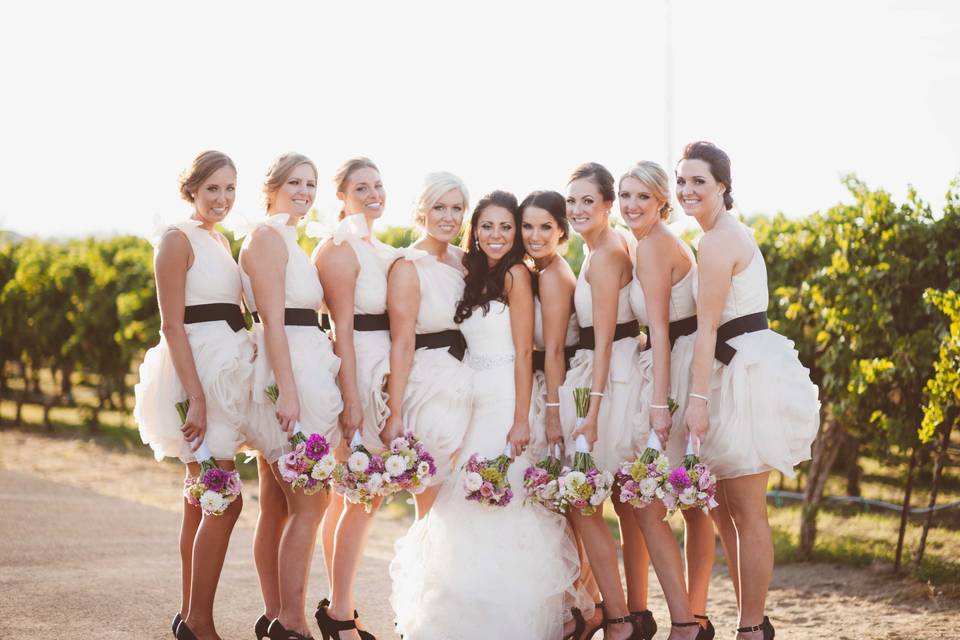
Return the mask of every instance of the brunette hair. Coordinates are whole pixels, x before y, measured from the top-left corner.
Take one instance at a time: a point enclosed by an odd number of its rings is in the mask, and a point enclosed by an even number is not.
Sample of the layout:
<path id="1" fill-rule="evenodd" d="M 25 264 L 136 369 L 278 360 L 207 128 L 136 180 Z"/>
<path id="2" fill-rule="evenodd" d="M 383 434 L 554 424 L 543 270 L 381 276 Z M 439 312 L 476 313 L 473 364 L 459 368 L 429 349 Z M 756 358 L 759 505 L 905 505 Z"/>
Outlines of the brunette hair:
<path id="1" fill-rule="evenodd" d="M 723 197 L 725 207 L 728 211 L 733 208 L 731 165 L 730 157 L 722 150 L 712 143 L 705 141 L 695 141 L 685 146 L 681 160 L 700 160 L 706 162 L 710 168 L 711 174 L 715 181 L 725 186 Z"/>
<path id="2" fill-rule="evenodd" d="M 652 191 L 655 196 L 664 202 L 659 212 L 661 220 L 668 220 L 673 208 L 670 202 L 670 189 L 669 180 L 665 170 L 657 163 L 650 161 L 639 161 L 631 167 L 620 179 L 620 184 L 628 177 L 632 177 L 638 180 L 645 186 Z"/>
<path id="3" fill-rule="evenodd" d="M 199 153 L 192 161 L 190 166 L 179 175 L 179 186 L 181 197 L 190 204 L 195 201 L 194 192 L 214 173 L 227 165 L 236 172 L 236 167 L 230 157 L 219 151 L 208 150 Z"/>
<path id="4" fill-rule="evenodd" d="M 313 171 L 316 180 L 319 175 L 315 164 L 305 155 L 293 152 L 287 152 L 276 158 L 271 164 L 266 173 L 262 188 L 268 209 L 272 204 L 273 196 L 283 183 L 287 180 L 294 169 L 301 165 L 307 164 Z"/>
<path id="5" fill-rule="evenodd" d="M 599 163 L 592 162 L 588 162 L 580 165 L 575 169 L 568 179 L 567 184 L 579 179 L 587 179 L 597 185 L 602 197 L 605 202 L 614 202 L 616 198 L 616 194 L 614 186 L 614 179 L 609 170 Z"/>
<path id="6" fill-rule="evenodd" d="M 561 242 L 566 242 L 569 238 L 569 224 L 566 212 L 566 204 L 564 196 L 555 191 L 547 190 L 539 190 L 531 193 L 523 200 L 519 206 L 520 214 L 522 221 L 522 216 L 527 207 L 535 207 L 543 209 L 549 213 L 555 220 L 562 233 L 561 238 Z"/>
<path id="7" fill-rule="evenodd" d="M 475 307 L 479 306 L 483 308 L 484 314 L 488 313 L 490 302 L 494 300 L 506 302 L 505 293 L 506 277 L 511 267 L 522 262 L 525 253 L 519 231 L 515 235 L 513 245 L 504 257 L 491 268 L 485 253 L 479 248 L 476 232 L 478 219 L 485 209 L 491 206 L 499 206 L 508 210 L 512 215 L 516 230 L 520 228 L 520 210 L 515 196 L 509 192 L 496 190 L 481 198 L 471 216 L 467 232 L 463 237 L 461 245 L 464 250 L 463 264 L 466 269 L 464 293 L 458 304 L 454 318 L 455 322 L 459 324 L 471 316 Z"/>
<path id="8" fill-rule="evenodd" d="M 373 161 L 366 157 L 359 156 L 349 159 L 341 164 L 334 175 L 333 180 L 337 193 L 345 192 L 346 186 L 349 179 L 354 172 L 363 168 L 371 168 L 379 172 L 378 168 Z M 338 218 L 343 219 L 346 214 L 345 210 L 341 209 Z"/>

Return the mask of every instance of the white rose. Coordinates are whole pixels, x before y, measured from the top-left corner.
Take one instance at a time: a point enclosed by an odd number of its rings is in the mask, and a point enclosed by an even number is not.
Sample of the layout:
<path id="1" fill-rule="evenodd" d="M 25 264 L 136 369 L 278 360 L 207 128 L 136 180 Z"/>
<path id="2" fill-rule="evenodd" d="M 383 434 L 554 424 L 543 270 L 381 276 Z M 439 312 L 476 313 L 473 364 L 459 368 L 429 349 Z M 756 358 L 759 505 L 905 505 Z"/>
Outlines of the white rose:
<path id="1" fill-rule="evenodd" d="M 476 471 L 467 473 L 464 481 L 464 485 L 467 491 L 471 492 L 479 490 L 483 483 L 482 477 Z"/>
<path id="2" fill-rule="evenodd" d="M 695 490 L 691 486 L 680 493 L 679 499 L 683 504 L 690 505 L 696 502 L 696 494 Z"/>
<path id="3" fill-rule="evenodd" d="M 650 478 L 644 478 L 639 484 L 640 491 L 641 495 L 648 497 L 654 495 L 657 489 L 659 483 L 656 479 Z"/>
<path id="4" fill-rule="evenodd" d="M 364 472 L 367 468 L 369 464 L 369 457 L 364 453 L 360 451 L 356 451 L 348 458 L 348 468 L 355 473 Z"/>
<path id="5" fill-rule="evenodd" d="M 396 476 L 405 472 L 407 466 L 405 459 L 400 455 L 392 455 L 385 461 L 385 470 L 392 476 Z"/>
<path id="6" fill-rule="evenodd" d="M 227 503 L 219 493 L 208 490 L 202 494 L 199 500 L 202 510 L 208 513 L 220 513 L 226 508 Z"/>
<path id="7" fill-rule="evenodd" d="M 333 471 L 336 466 L 336 461 L 334 457 L 330 455 L 328 455 L 317 461 L 314 467 L 314 473 L 319 468 L 323 478 L 329 476 Z"/>
<path id="8" fill-rule="evenodd" d="M 581 486 L 585 482 L 586 478 L 584 473 L 577 471 L 572 471 L 566 475 L 564 479 L 564 487 L 576 489 L 574 488 Z"/>

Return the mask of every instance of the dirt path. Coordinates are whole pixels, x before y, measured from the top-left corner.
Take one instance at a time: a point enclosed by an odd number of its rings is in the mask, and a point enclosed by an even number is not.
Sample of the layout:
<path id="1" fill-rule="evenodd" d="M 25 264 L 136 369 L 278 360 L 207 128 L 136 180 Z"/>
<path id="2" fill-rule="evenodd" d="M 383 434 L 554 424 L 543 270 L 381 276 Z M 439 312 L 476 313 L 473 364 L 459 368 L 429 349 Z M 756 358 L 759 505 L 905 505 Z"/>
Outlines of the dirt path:
<path id="1" fill-rule="evenodd" d="M 0 436 L 0 621 L 16 621 L 18 637 L 57 638 L 163 638 L 178 601 L 179 580 L 176 542 L 179 523 L 178 485 L 182 474 L 176 465 L 156 465 L 146 456 L 105 450 L 93 444 L 72 440 L 55 440 L 8 430 Z M 782 638 L 795 640 L 840 639 L 928 639 L 953 637 L 960 602 L 935 596 L 923 585 L 893 580 L 885 573 L 832 565 L 789 565 L 776 570 L 767 608 Z M 252 524 L 256 516 L 256 491 L 248 482 L 244 514 L 231 542 L 217 600 L 218 629 L 225 638 L 251 637 L 251 623 L 260 613 L 259 593 L 251 557 Z M 387 572 L 393 541 L 406 529 L 406 519 L 379 516 L 359 577 L 359 603 L 369 629 L 382 639 L 393 638 Z M 731 638 L 737 608 L 725 573 L 718 568 L 713 581 L 710 612 L 722 638 Z M 326 580 L 319 550 L 315 557 L 308 601 L 312 603 L 326 594 Z M 668 617 L 654 577 L 650 605 L 663 629 L 656 637 L 665 639 Z M 0 628 L 0 638 L 8 637 L 9 628 Z"/>

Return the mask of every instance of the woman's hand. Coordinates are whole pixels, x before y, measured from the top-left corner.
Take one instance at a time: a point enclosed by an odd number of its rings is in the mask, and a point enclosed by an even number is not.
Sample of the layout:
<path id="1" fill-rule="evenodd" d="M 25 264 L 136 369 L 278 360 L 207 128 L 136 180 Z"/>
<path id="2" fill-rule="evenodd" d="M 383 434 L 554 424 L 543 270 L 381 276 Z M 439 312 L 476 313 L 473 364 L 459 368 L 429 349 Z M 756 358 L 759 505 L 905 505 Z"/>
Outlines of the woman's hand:
<path id="1" fill-rule="evenodd" d="M 667 443 L 669 439 L 672 425 L 672 418 L 669 409 L 659 408 L 651 408 L 649 414 L 649 419 L 650 427 L 659 439 L 662 451 L 666 451 Z"/>
<path id="2" fill-rule="evenodd" d="M 381 440 L 385 446 L 389 446 L 392 441 L 396 438 L 403 435 L 403 425 L 400 416 L 395 414 L 391 414 L 380 434 Z"/>
<path id="3" fill-rule="evenodd" d="M 545 427 L 546 437 L 549 447 L 549 455 L 555 455 L 555 446 L 559 446 L 559 459 L 563 459 L 565 448 L 559 413 L 559 407 L 548 407 L 546 411 Z"/>
<path id="4" fill-rule="evenodd" d="M 684 417 L 685 424 L 690 434 L 701 442 L 704 442 L 709 429 L 709 410 L 707 402 L 701 399 L 691 397 L 688 401 Z"/>
<path id="5" fill-rule="evenodd" d="M 528 421 L 524 420 L 515 421 L 507 437 L 507 441 L 511 447 L 513 459 L 523 454 L 530 440 L 530 430 Z"/>
<path id="6" fill-rule="evenodd" d="M 185 439 L 190 443 L 191 451 L 196 451 L 204 441 L 206 429 L 206 412 L 205 399 L 193 397 L 190 400 L 189 408 L 184 422 L 180 429 L 183 434 Z"/>
<path id="7" fill-rule="evenodd" d="M 275 406 L 275 414 L 281 428 L 287 435 L 292 434 L 294 426 L 299 420 L 300 414 L 300 409 L 298 397 L 295 393 L 280 393 Z"/>
<path id="8" fill-rule="evenodd" d="M 592 451 L 595 443 L 598 438 L 598 429 L 596 417 L 590 417 L 588 416 L 577 429 L 573 432 L 572 436 L 574 440 L 581 435 L 585 437 L 590 451 Z"/>
<path id="9" fill-rule="evenodd" d="M 354 436 L 362 427 L 362 408 L 358 399 L 351 401 L 345 401 L 343 410 L 338 419 L 342 435 L 345 443 L 349 446 Z"/>

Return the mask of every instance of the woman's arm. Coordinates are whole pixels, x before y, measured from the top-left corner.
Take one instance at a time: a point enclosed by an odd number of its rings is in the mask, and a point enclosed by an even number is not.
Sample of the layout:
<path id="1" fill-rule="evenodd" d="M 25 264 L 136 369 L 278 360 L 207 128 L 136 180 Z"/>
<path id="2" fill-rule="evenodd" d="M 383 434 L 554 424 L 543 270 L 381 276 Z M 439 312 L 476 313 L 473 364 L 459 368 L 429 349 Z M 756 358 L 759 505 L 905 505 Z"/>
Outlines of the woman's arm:
<path id="1" fill-rule="evenodd" d="M 546 383 L 546 400 L 547 404 L 545 422 L 547 442 L 551 445 L 560 445 L 562 459 L 564 444 L 560 420 L 558 387 L 564 382 L 566 370 L 565 347 L 566 337 L 573 306 L 572 299 L 575 286 L 575 279 L 566 277 L 568 273 L 558 268 L 547 270 L 540 274 L 540 294 L 545 354 L 544 375 Z"/>
<path id="2" fill-rule="evenodd" d="M 387 307 L 390 323 L 391 346 L 390 351 L 390 374 L 387 381 L 388 405 L 391 414 L 381 434 L 382 441 L 386 444 L 403 433 L 401 412 L 404 395 L 415 353 L 416 322 L 420 304 L 420 294 L 419 277 L 415 266 L 410 260 L 400 259 L 393 264 L 389 274 L 387 293 Z"/>
<path id="3" fill-rule="evenodd" d="M 269 227 L 261 226 L 252 232 L 249 244 L 242 251 L 240 257 L 241 266 L 250 279 L 258 314 L 263 327 L 266 354 L 260 354 L 260 358 L 266 356 L 274 375 L 279 395 L 275 407 L 276 417 L 282 430 L 289 434 L 300 417 L 299 396 L 293 372 L 285 326 L 285 275 L 288 258 L 288 251 L 280 235 Z M 264 393 L 263 389 L 253 389 L 254 394 Z"/>
<path id="4" fill-rule="evenodd" d="M 532 388 L 532 350 L 534 315 L 533 294 L 530 273 L 524 265 L 516 264 L 508 271 L 506 293 L 510 316 L 511 328 L 515 352 L 515 409 L 513 425 L 508 435 L 508 440 L 514 457 L 521 455 L 529 442 L 530 435 L 529 422 L 529 413 Z"/>
<path id="5" fill-rule="evenodd" d="M 345 441 L 348 445 L 355 434 L 362 426 L 362 409 L 357 382 L 357 366 L 354 342 L 353 320 L 356 284 L 360 269 L 359 262 L 352 248 L 346 242 L 339 245 L 329 242 L 317 252 L 316 263 L 324 293 L 325 301 L 335 326 L 334 352 L 342 360 L 338 376 L 345 409 L 340 416 L 340 428 Z"/>
<path id="6" fill-rule="evenodd" d="M 730 288 L 735 264 L 735 252 L 730 250 L 730 245 L 738 240 L 727 230 L 715 230 L 704 234 L 700 241 L 698 249 L 698 272 L 697 329 L 692 366 L 692 383 L 684 418 L 687 427 L 692 435 L 702 441 L 707 434 L 709 426 L 709 409 L 705 400 L 696 396 L 709 397 L 710 385 L 718 329 L 726 298 Z"/>
<path id="7" fill-rule="evenodd" d="M 670 411 L 667 407 L 671 377 L 671 348 L 669 338 L 669 315 L 673 265 L 670 260 L 674 254 L 675 241 L 672 236 L 664 235 L 645 243 L 637 251 L 637 275 L 643 292 L 648 318 L 648 331 L 652 350 L 653 366 L 653 390 L 650 404 L 660 408 L 650 408 L 649 414 L 650 426 L 657 435 L 665 451 L 672 423 Z"/>
<path id="8" fill-rule="evenodd" d="M 190 403 L 186 418 L 181 428 L 184 438 L 191 443 L 191 450 L 196 451 L 203 442 L 206 429 L 206 414 L 205 397 L 184 325 L 186 274 L 193 262 L 193 255 L 190 243 L 183 231 L 170 229 L 163 236 L 156 253 L 154 266 L 158 300 L 161 317 L 161 332 L 166 342 L 175 371 Z"/>

